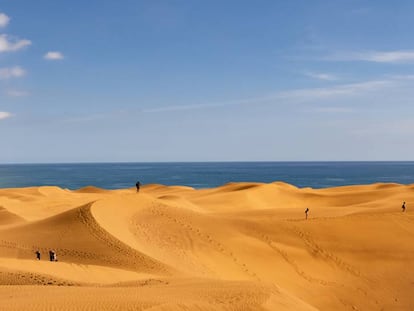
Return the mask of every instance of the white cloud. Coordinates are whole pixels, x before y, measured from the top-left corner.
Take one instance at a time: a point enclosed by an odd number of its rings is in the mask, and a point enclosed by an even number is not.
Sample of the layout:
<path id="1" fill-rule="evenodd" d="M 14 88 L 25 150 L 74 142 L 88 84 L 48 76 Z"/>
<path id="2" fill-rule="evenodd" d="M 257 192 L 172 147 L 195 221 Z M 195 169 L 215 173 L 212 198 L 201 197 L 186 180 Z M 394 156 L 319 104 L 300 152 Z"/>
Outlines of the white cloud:
<path id="1" fill-rule="evenodd" d="M 373 80 L 350 84 L 342 84 L 324 88 L 311 88 L 297 89 L 282 91 L 267 95 L 266 96 L 221 102 L 206 103 L 183 105 L 166 106 L 144 109 L 142 112 L 152 113 L 189 110 L 214 108 L 215 107 L 219 107 L 243 105 L 249 105 L 269 103 L 282 104 L 294 104 L 298 103 L 319 101 L 324 99 L 328 99 L 332 100 L 336 99 L 340 99 L 346 96 L 356 96 L 374 92 L 379 90 L 383 90 L 387 87 L 394 86 L 398 81 L 393 79 L 389 79 L 387 80 Z M 350 112 L 352 111 L 341 109 L 331 109 L 331 112 Z M 325 108 L 325 111 L 320 110 L 320 112 L 328 112 L 329 109 Z"/>
<path id="2" fill-rule="evenodd" d="M 218 102 L 216 103 L 197 104 L 183 105 L 176 105 L 159 107 L 144 109 L 142 112 L 154 113 L 159 112 L 182 111 L 189 110 L 193 110 L 207 108 L 219 107 L 237 104 L 242 104 L 239 102 Z"/>
<path id="3" fill-rule="evenodd" d="M 403 75 L 387 75 L 385 76 L 391 79 L 400 80 L 414 80 L 414 74 L 407 74 Z"/>
<path id="4" fill-rule="evenodd" d="M 17 51 L 24 48 L 25 47 L 31 45 L 31 41 L 30 40 L 24 39 L 20 40 L 9 36 L 5 34 L 1 34 L 0 37 L 0 53 L 5 52 L 12 52 Z"/>
<path id="5" fill-rule="evenodd" d="M 0 79 L 6 79 L 17 78 L 22 77 L 26 75 L 26 71 L 22 68 L 18 66 L 14 66 L 16 67 L 4 68 L 0 68 Z"/>
<path id="6" fill-rule="evenodd" d="M 320 73 L 306 72 L 305 75 L 312 78 L 327 81 L 334 81 L 339 79 L 334 75 L 326 73 Z"/>
<path id="7" fill-rule="evenodd" d="M 15 90 L 8 90 L 4 93 L 9 97 L 24 97 L 29 95 L 29 93 L 25 91 Z"/>
<path id="8" fill-rule="evenodd" d="M 186 104 L 169 105 L 154 107 L 142 108 L 139 113 L 163 113 L 218 108 L 222 107 L 258 105 L 260 104 L 281 105 L 286 105 L 308 103 L 311 111 L 323 113 L 353 113 L 358 110 L 352 105 L 353 101 L 349 107 L 344 105 L 343 99 L 348 100 L 349 97 L 355 98 L 374 95 L 382 94 L 386 97 L 396 88 L 403 87 L 407 87 L 406 82 L 410 82 L 414 79 L 414 75 L 388 75 L 384 80 L 370 80 L 356 83 L 335 85 L 323 88 L 311 88 L 295 89 L 276 92 L 258 97 L 244 98 L 226 101 Z M 96 116 L 86 116 L 69 120 L 71 121 L 79 121 L 90 120 L 91 118 L 96 119 Z M 332 104 L 332 106 L 320 106 L 322 100 L 326 103 Z M 339 99 L 341 106 L 336 106 Z M 403 99 L 407 95 L 401 94 Z M 107 116 L 98 116 L 103 118 Z"/>
<path id="9" fill-rule="evenodd" d="M 0 28 L 6 27 L 8 24 L 10 20 L 10 18 L 5 14 L 0 12 Z"/>
<path id="10" fill-rule="evenodd" d="M 0 120 L 2 120 L 8 118 L 12 116 L 12 114 L 8 112 L 4 112 L 0 111 Z"/>
<path id="11" fill-rule="evenodd" d="M 372 80 L 358 83 L 337 85 L 335 86 L 324 88 L 318 88 L 298 89 L 281 92 L 279 94 L 279 98 L 290 99 L 294 99 L 310 101 L 311 100 L 320 99 L 337 96 L 354 95 L 366 92 L 374 91 L 390 85 L 394 84 L 394 81 L 390 80 Z"/>
<path id="12" fill-rule="evenodd" d="M 66 123 L 72 123 L 85 122 L 96 121 L 108 118 L 113 118 L 113 117 L 116 113 L 105 114 L 104 113 L 100 114 L 96 114 L 86 115 L 71 117 L 61 120 Z"/>
<path id="13" fill-rule="evenodd" d="M 350 113 L 354 112 L 354 110 L 348 107 L 320 107 L 315 109 L 316 112 L 329 113 Z"/>
<path id="14" fill-rule="evenodd" d="M 393 51 L 371 51 L 357 52 L 339 53 L 332 56 L 328 58 L 329 60 L 348 61 L 363 61 L 381 63 L 414 63 L 414 50 L 397 50 Z"/>
<path id="15" fill-rule="evenodd" d="M 44 56 L 45 59 L 50 60 L 60 60 L 64 59 L 64 55 L 60 52 L 56 51 L 51 51 L 47 52 Z"/>

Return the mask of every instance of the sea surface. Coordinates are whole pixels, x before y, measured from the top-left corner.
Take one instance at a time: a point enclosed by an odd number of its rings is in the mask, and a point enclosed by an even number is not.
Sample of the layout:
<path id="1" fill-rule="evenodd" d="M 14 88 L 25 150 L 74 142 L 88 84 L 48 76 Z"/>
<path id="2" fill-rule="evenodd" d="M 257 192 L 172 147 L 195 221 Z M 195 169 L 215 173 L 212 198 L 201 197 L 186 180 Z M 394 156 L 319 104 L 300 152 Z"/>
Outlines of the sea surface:
<path id="1" fill-rule="evenodd" d="M 199 189 L 219 186 L 229 182 L 265 182 L 282 181 L 300 187 L 322 188 L 327 187 L 358 184 L 383 183 L 394 183 L 409 184 L 414 183 L 414 162 L 208 162 L 204 163 L 196 162 L 194 163 L 89 163 L 67 164 L 0 164 L 0 188 L 22 187 L 50 185 L 72 189 L 76 189 L 90 185 L 108 189 L 128 188 L 133 187 L 137 181 L 146 184 L 156 183 L 167 185 L 182 185 L 189 186 Z"/>

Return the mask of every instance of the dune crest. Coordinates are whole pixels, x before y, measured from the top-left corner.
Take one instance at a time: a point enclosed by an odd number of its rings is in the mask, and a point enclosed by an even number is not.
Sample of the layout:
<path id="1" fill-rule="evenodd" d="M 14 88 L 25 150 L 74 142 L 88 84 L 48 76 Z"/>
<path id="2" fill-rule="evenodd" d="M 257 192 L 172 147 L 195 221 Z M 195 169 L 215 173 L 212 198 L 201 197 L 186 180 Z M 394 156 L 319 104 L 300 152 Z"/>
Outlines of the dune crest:
<path id="1" fill-rule="evenodd" d="M 73 191 L 56 187 L 36 187 L 17 189 L 0 189 L 0 310 L 45 309 L 53 305 L 56 310 L 109 310 L 114 308 L 144 310 L 345 310 L 414 310 L 413 286 L 414 274 L 409 264 L 414 262 L 414 214 L 413 185 L 377 184 L 320 189 L 300 188 L 281 182 L 267 183 L 228 183 L 218 188 L 196 190 L 190 187 L 154 185 L 144 185 L 138 194 L 135 189 L 106 190 L 90 186 Z M 57 252 L 58 262 L 49 262 L 48 250 Z M 408 209 L 403 213 L 400 206 L 405 200 Z M 41 261 L 36 260 L 35 251 L 41 251 Z M 307 207 L 310 211 L 306 220 L 304 211 Z M 40 301 L 34 298 L 41 295 L 44 299 Z M 70 296 L 79 298 L 69 301 Z"/>

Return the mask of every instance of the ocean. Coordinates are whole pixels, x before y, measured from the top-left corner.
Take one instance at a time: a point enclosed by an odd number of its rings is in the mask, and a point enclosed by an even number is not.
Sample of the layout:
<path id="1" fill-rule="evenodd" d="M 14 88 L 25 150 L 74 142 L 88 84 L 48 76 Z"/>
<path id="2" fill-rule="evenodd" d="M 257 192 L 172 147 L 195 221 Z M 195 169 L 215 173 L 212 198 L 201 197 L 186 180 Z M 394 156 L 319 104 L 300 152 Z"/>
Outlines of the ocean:
<path id="1" fill-rule="evenodd" d="M 114 189 L 134 187 L 137 180 L 144 185 L 154 183 L 169 185 L 184 185 L 199 189 L 219 186 L 229 182 L 266 182 L 281 181 L 300 187 L 320 188 L 358 184 L 368 184 L 377 182 L 409 184 L 414 183 L 414 162 L 211 162 L 175 163 L 87 163 L 65 164 L 0 164 L 0 188 L 22 187 L 52 185 L 72 189 L 76 189 L 90 185 L 107 189 Z"/>

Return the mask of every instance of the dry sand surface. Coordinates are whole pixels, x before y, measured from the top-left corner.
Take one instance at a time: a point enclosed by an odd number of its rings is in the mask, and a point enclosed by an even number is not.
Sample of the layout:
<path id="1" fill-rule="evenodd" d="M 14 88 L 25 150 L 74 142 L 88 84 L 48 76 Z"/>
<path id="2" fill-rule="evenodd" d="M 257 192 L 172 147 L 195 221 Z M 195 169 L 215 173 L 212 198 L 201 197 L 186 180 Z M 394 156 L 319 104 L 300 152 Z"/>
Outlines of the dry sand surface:
<path id="1" fill-rule="evenodd" d="M 0 310 L 414 310 L 414 185 L 380 184 L 323 189 L 299 188 L 279 182 L 270 184 L 254 183 L 232 183 L 214 189 L 196 190 L 188 187 L 153 185 L 144 186 L 138 195 L 133 188 L 111 191 L 90 187 L 72 191 L 55 187 L 39 187 L 16 189 L 0 189 Z M 47 252 L 54 249 L 59 261 L 50 263 Z M 42 252 L 41 261 L 36 260 L 35 250 Z M 403 213 L 400 206 L 406 200 L 407 211 Z M 305 220 L 305 208 L 310 208 L 309 219 Z"/>

